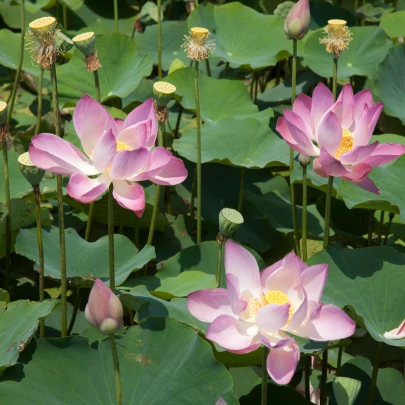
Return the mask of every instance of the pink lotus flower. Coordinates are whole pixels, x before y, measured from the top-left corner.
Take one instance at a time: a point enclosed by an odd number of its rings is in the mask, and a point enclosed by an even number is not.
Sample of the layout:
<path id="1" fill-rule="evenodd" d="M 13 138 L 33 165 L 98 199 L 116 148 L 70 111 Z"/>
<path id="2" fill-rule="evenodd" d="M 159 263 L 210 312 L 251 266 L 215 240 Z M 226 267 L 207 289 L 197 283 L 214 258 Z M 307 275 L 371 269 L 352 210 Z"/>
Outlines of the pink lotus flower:
<path id="1" fill-rule="evenodd" d="M 272 379 L 280 384 L 287 384 L 293 376 L 300 357 L 299 346 L 288 333 L 318 341 L 325 341 L 345 338 L 353 334 L 356 324 L 340 309 L 332 305 L 326 305 L 319 302 L 327 278 L 327 264 L 322 264 L 308 267 L 293 253 L 288 254 L 285 258 L 260 272 L 256 261 L 252 254 L 229 239 L 225 245 L 225 265 L 227 289 L 203 290 L 194 292 L 188 296 L 188 308 L 191 314 L 201 321 L 211 323 L 205 337 L 234 353 L 249 353 L 260 347 L 262 343 L 271 349 L 267 362 L 267 369 Z"/>
<path id="2" fill-rule="evenodd" d="M 373 167 L 388 163 L 405 153 L 404 145 L 390 143 L 380 144 L 376 142 L 368 144 L 382 109 L 383 103 L 373 104 L 372 96 L 370 90 L 364 90 L 354 95 L 351 85 L 344 86 L 336 102 L 333 101 L 333 95 L 325 85 L 319 84 L 314 90 L 312 99 L 304 94 L 300 94 L 294 103 L 292 111 L 284 109 L 284 117 L 279 118 L 277 122 L 277 130 L 291 148 L 305 155 L 318 157 L 313 162 L 314 171 L 322 177 L 336 176 L 352 182 L 362 188 L 375 193 L 379 193 L 378 187 L 367 177 Z"/>
<path id="3" fill-rule="evenodd" d="M 310 9 L 308 0 L 299 0 L 292 8 L 289 13 L 286 19 L 284 26 L 284 30 L 286 34 L 288 39 L 292 39 L 299 40 L 303 38 L 309 30 L 310 18 Z"/>
<path id="4" fill-rule="evenodd" d="M 79 101 L 74 112 L 73 121 L 76 132 L 87 156 L 72 144 L 50 133 L 38 134 L 32 138 L 29 152 L 32 161 L 36 166 L 54 173 L 71 176 L 67 188 L 68 195 L 83 203 L 89 203 L 95 200 L 106 191 L 112 181 L 114 189 L 113 195 L 119 205 L 133 211 L 140 217 L 145 209 L 145 197 L 143 187 L 133 182 L 148 180 L 160 185 L 174 185 L 182 182 L 188 176 L 183 161 L 174 156 L 162 146 L 154 148 L 157 132 L 157 121 L 155 116 L 153 98 L 148 100 L 128 114 L 125 120 L 115 119 L 97 102 L 86 94 Z"/>
<path id="5" fill-rule="evenodd" d="M 383 336 L 388 339 L 396 340 L 403 339 L 405 338 L 405 318 L 400 325 L 396 328 L 390 331 L 386 332 L 385 332 Z"/>
<path id="6" fill-rule="evenodd" d="M 97 278 L 91 290 L 88 302 L 85 309 L 85 316 L 88 322 L 102 333 L 108 335 L 114 334 L 117 330 L 121 328 L 123 324 L 123 308 L 121 302 L 113 292 L 101 280 Z"/>

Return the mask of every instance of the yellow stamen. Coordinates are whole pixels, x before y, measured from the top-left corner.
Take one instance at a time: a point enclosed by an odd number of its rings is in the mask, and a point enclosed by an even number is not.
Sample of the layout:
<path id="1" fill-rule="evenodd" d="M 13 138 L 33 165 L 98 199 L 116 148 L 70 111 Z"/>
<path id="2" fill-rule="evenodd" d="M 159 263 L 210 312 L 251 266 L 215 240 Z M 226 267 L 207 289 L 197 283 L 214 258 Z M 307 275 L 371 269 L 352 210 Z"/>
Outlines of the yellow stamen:
<path id="1" fill-rule="evenodd" d="M 354 138 L 352 134 L 348 129 L 342 128 L 342 138 L 339 146 L 337 150 L 334 155 L 335 159 L 339 159 L 342 154 L 351 151 L 353 148 L 353 144 Z"/>
<path id="2" fill-rule="evenodd" d="M 267 304 L 274 304 L 279 305 L 290 304 L 289 315 L 287 322 L 287 324 L 289 323 L 294 313 L 294 309 L 288 296 L 284 293 L 278 290 L 272 290 L 268 292 L 267 292 L 264 298 L 264 299 Z"/>
<path id="3" fill-rule="evenodd" d="M 120 141 L 117 141 L 117 148 L 116 150 L 117 152 L 126 150 L 127 151 L 131 150 L 131 148 L 126 144 Z"/>

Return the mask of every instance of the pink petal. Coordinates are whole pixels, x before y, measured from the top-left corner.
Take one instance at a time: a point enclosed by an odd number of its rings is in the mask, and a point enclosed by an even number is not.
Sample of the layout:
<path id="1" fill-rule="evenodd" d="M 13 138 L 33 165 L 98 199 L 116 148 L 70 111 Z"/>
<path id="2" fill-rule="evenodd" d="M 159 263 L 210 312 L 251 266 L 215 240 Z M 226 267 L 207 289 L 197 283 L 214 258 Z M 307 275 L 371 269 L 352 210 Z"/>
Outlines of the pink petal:
<path id="1" fill-rule="evenodd" d="M 366 179 L 370 172 L 371 172 L 372 168 L 371 166 L 363 163 L 359 163 L 351 167 L 351 172 L 342 177 L 344 179 L 348 181 L 356 182 L 360 182 Z"/>
<path id="2" fill-rule="evenodd" d="M 115 124 L 116 122 L 117 129 L 117 133 L 119 133 L 122 129 L 123 123 L 124 121 L 122 119 L 118 118 L 114 118 Z"/>
<path id="3" fill-rule="evenodd" d="M 141 217 L 144 211 L 145 207 L 145 196 L 143 188 L 138 184 L 129 184 L 125 181 L 118 181 L 114 180 L 113 183 L 114 188 L 113 195 L 118 204 L 122 207 L 133 211 L 139 217 Z"/>
<path id="4" fill-rule="evenodd" d="M 333 95 L 329 89 L 322 83 L 318 84 L 313 91 L 312 99 L 312 103 L 311 116 L 310 116 L 313 133 L 318 134 L 318 128 L 322 118 L 324 115 L 334 104 Z"/>
<path id="5" fill-rule="evenodd" d="M 267 333 L 275 333 L 280 329 L 287 323 L 289 316 L 290 305 L 288 304 L 280 305 L 274 304 L 270 304 L 264 306 L 258 310 L 256 319 L 256 323 L 259 329 Z"/>
<path id="6" fill-rule="evenodd" d="M 116 180 L 120 180 L 129 179 L 134 176 L 138 173 L 141 172 L 150 159 L 150 154 L 146 148 L 142 148 L 132 151 L 121 151 L 115 154 L 114 158 L 112 162 L 110 171 L 109 173 L 112 178 Z"/>
<path id="7" fill-rule="evenodd" d="M 223 398 L 221 397 L 219 397 L 216 403 L 216 405 L 227 405 L 227 404 Z"/>
<path id="8" fill-rule="evenodd" d="M 153 98 L 150 98 L 142 104 L 136 108 L 129 114 L 127 116 L 123 124 L 122 129 L 124 129 L 141 122 L 151 120 L 151 124 L 148 130 L 146 143 L 146 147 L 149 149 L 152 148 L 155 143 L 157 132 L 158 127 L 155 113 L 154 106 Z"/>
<path id="9" fill-rule="evenodd" d="M 383 103 L 377 103 L 370 107 L 366 107 L 360 117 L 355 123 L 354 131 L 350 129 L 353 133 L 354 137 L 354 141 L 353 143 L 354 147 L 367 145 L 373 133 L 376 124 L 378 120 L 381 113 L 383 107 Z"/>
<path id="10" fill-rule="evenodd" d="M 321 177 L 325 178 L 329 177 L 328 176 L 323 167 L 321 163 L 320 162 L 319 158 L 315 158 L 313 162 L 313 169 L 316 174 Z"/>
<path id="11" fill-rule="evenodd" d="M 328 273 L 328 264 L 318 264 L 307 268 L 303 271 L 301 276 L 302 282 L 302 287 L 306 290 L 307 298 L 312 301 L 319 302 L 325 285 Z"/>
<path id="12" fill-rule="evenodd" d="M 218 316 L 225 315 L 235 316 L 230 305 L 230 298 L 227 290 L 222 288 L 218 288 L 214 290 L 202 290 L 191 293 L 187 299 L 187 306 L 189 311 L 194 317 L 203 322 L 212 323 Z"/>
<path id="13" fill-rule="evenodd" d="M 319 159 L 319 163 L 326 174 L 328 176 L 332 176 L 339 177 L 343 176 L 349 172 L 342 164 L 341 162 L 329 154 L 325 149 L 321 149 L 321 153 Z"/>
<path id="14" fill-rule="evenodd" d="M 254 336 L 248 334 L 248 329 L 255 325 L 254 324 L 238 320 L 232 316 L 228 315 L 221 315 L 213 321 L 207 330 L 206 334 L 206 338 L 218 344 L 228 350 L 242 350 L 247 348 L 256 342 L 253 341 L 257 334 L 252 335 Z"/>
<path id="15" fill-rule="evenodd" d="M 400 325 L 392 330 L 387 332 L 385 332 L 383 336 L 388 339 L 391 339 L 396 340 L 405 338 L 405 318 Z"/>
<path id="16" fill-rule="evenodd" d="M 356 324 L 346 313 L 339 308 L 333 305 L 322 304 L 312 313 L 306 326 L 301 327 L 297 331 L 297 335 L 308 338 L 315 341 L 325 341 L 342 339 L 351 336 L 354 332 Z"/>
<path id="17" fill-rule="evenodd" d="M 117 126 L 114 120 L 108 112 L 96 101 L 88 95 L 84 95 L 76 105 L 73 116 L 73 121 L 76 132 L 80 139 L 83 148 L 87 155 L 91 158 L 95 147 L 100 138 L 104 135 L 105 132 L 111 129 L 116 136 L 117 134 Z"/>
<path id="18" fill-rule="evenodd" d="M 228 350 L 229 352 L 237 354 L 244 354 L 252 352 L 256 350 L 262 345 L 260 341 L 258 342 L 252 343 L 251 345 L 244 349 L 238 350 Z M 256 340 L 255 338 L 254 340 Z"/>
<path id="19" fill-rule="evenodd" d="M 90 179 L 90 178 L 80 173 L 74 173 L 70 178 L 69 182 L 67 186 L 67 191 L 70 197 L 76 200 L 86 204 L 90 203 L 98 199 L 108 188 L 111 180 L 108 176 L 102 175 L 94 179 Z"/>
<path id="20" fill-rule="evenodd" d="M 153 174 L 148 176 L 149 180 L 156 184 L 167 185 L 175 185 L 183 182 L 187 177 L 188 173 L 183 161 L 176 157 L 172 156 L 167 164 L 163 166 L 161 170 L 157 174 Z"/>
<path id="21" fill-rule="evenodd" d="M 380 194 L 380 190 L 379 190 L 371 179 L 367 178 L 362 181 L 353 183 L 354 184 L 359 187 L 363 189 L 372 193 L 379 194 Z"/>
<path id="22" fill-rule="evenodd" d="M 290 321 L 286 327 L 283 329 L 294 333 L 297 328 L 303 323 L 307 316 L 308 310 L 308 302 L 306 290 L 304 288 L 300 287 L 298 292 L 302 292 L 303 298 L 301 304 L 300 303 L 297 309 L 297 304 L 293 304 L 296 309 Z M 289 291 L 288 296 L 291 297 L 291 291 Z"/>
<path id="23" fill-rule="evenodd" d="M 374 143 L 364 146 L 358 146 L 353 149 L 350 151 L 342 154 L 339 158 L 339 159 L 343 164 L 347 164 L 354 165 L 362 162 L 372 154 L 373 152 L 377 147 L 379 143 L 380 142 L 374 142 Z"/>
<path id="24" fill-rule="evenodd" d="M 304 120 L 301 116 L 294 112 L 286 109 L 284 109 L 283 112 L 284 117 L 286 121 L 287 121 L 299 129 L 306 134 L 307 138 L 311 139 L 312 137 L 313 139 L 312 131 L 307 131 L 307 126 Z"/>
<path id="25" fill-rule="evenodd" d="M 319 156 L 319 148 L 314 145 L 308 135 L 301 130 L 286 119 L 285 122 L 287 126 L 289 132 L 299 148 L 308 156 Z"/>
<path id="26" fill-rule="evenodd" d="M 30 157 L 35 166 L 53 173 L 65 175 L 70 175 L 74 173 L 80 173 L 88 175 L 95 175 L 100 172 L 94 167 L 86 156 L 77 148 L 73 145 L 55 135 L 47 133 L 43 133 L 33 137 L 31 140 L 30 151 Z"/>
<path id="27" fill-rule="evenodd" d="M 284 385 L 289 383 L 294 375 L 300 356 L 299 346 L 295 342 L 292 338 L 289 343 L 279 348 L 275 348 L 271 349 L 270 353 L 267 359 L 267 369 L 270 376 L 276 383 Z"/>
<path id="28" fill-rule="evenodd" d="M 110 165 L 113 158 L 116 154 L 117 146 L 117 142 L 115 137 L 111 129 L 110 129 L 100 138 L 95 147 L 93 155 L 93 161 L 95 166 L 100 172 L 104 172 Z"/>
<path id="29" fill-rule="evenodd" d="M 354 97 L 354 102 L 355 100 L 354 109 L 354 121 L 358 120 L 362 114 L 366 106 L 370 108 L 373 104 L 373 100 L 371 91 L 368 89 L 358 92 Z"/>
<path id="30" fill-rule="evenodd" d="M 342 128 L 340 123 L 338 119 L 335 114 L 330 111 L 328 111 L 321 120 L 319 125 L 318 134 L 318 144 L 320 149 L 324 148 L 326 150 L 332 155 L 335 153 L 339 146 L 342 138 Z"/>
<path id="31" fill-rule="evenodd" d="M 258 265 L 253 255 L 247 250 L 228 239 L 225 244 L 225 271 L 227 275 L 232 274 L 239 280 L 240 286 L 242 289 L 241 294 L 243 291 L 247 291 L 253 296 L 258 296 L 261 294 L 260 279 L 260 275 Z"/>
<path id="32" fill-rule="evenodd" d="M 150 119 L 149 121 L 144 121 L 122 129 L 119 133 L 117 137 L 117 141 L 121 142 L 127 145 L 131 150 L 135 150 L 141 148 L 147 148 L 147 142 L 148 134 L 150 133 L 152 124 Z"/>
<path id="33" fill-rule="evenodd" d="M 234 274 L 227 274 L 226 277 L 227 289 L 228 289 L 230 305 L 232 309 L 233 313 L 238 315 L 243 312 L 247 308 L 248 302 L 242 299 L 242 295 L 243 289 L 240 285 L 239 280 Z"/>
<path id="34" fill-rule="evenodd" d="M 355 98 L 354 98 L 352 86 L 348 84 L 343 86 L 336 103 L 337 107 L 334 111 L 339 120 L 342 127 L 348 129 L 353 122 L 354 118 L 354 114 Z"/>
<path id="35" fill-rule="evenodd" d="M 113 293 L 100 279 L 96 279 L 89 296 L 88 303 L 86 309 L 86 317 L 89 322 L 94 326 L 100 326 L 105 319 L 108 318 L 108 309 L 109 305 L 110 297 Z"/>
<path id="36" fill-rule="evenodd" d="M 142 171 L 137 174 L 130 179 L 132 181 L 142 181 L 147 180 L 152 177 L 159 174 L 166 165 L 169 164 L 173 156 L 172 153 L 163 147 L 157 147 L 149 152 L 149 159 Z"/>
<path id="37" fill-rule="evenodd" d="M 299 94 L 295 101 L 293 105 L 293 112 L 303 118 L 305 124 L 310 128 L 310 124 L 309 120 L 312 104 L 312 98 L 302 93 L 300 94 Z"/>
<path id="38" fill-rule="evenodd" d="M 405 146 L 400 144 L 390 143 L 386 143 L 382 144 L 378 144 L 374 150 L 369 157 L 362 162 L 371 166 L 379 166 L 390 162 L 396 159 L 405 153 Z"/>

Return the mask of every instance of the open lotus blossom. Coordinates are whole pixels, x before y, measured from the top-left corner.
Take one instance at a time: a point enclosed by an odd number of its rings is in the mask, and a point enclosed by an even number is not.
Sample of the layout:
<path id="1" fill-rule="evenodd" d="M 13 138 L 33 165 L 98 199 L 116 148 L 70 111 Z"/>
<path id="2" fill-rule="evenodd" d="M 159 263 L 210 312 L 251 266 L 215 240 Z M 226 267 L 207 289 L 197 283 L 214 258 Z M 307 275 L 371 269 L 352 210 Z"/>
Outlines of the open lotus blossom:
<path id="1" fill-rule="evenodd" d="M 383 336 L 388 339 L 396 340 L 403 339 L 405 338 L 405 318 L 400 325 L 396 328 L 390 331 L 386 332 L 385 332 Z"/>
<path id="2" fill-rule="evenodd" d="M 227 289 L 201 290 L 190 294 L 188 298 L 188 308 L 191 314 L 201 321 L 211 323 L 206 334 L 207 338 L 232 352 L 239 353 L 247 353 L 255 350 L 263 344 L 271 349 L 267 361 L 267 369 L 272 379 L 280 384 L 287 384 L 293 376 L 300 357 L 299 347 L 290 333 L 299 336 L 317 341 L 325 341 L 345 338 L 353 334 L 356 324 L 338 307 L 319 302 L 326 280 L 328 267 L 325 263 L 308 267 L 293 253 L 288 254 L 285 258 L 260 272 L 257 262 L 252 254 L 229 239 L 225 245 L 225 266 Z"/>
<path id="3" fill-rule="evenodd" d="M 344 86 L 336 102 L 335 103 L 331 91 L 323 84 L 319 84 L 314 90 L 312 98 L 301 93 L 294 102 L 292 111 L 284 109 L 284 117 L 280 117 L 277 122 L 277 130 L 292 149 L 308 156 L 317 156 L 313 163 L 314 171 L 322 177 L 336 176 L 352 182 L 362 188 L 375 193 L 379 193 L 378 187 L 367 177 L 373 167 L 388 163 L 405 153 L 405 146 L 399 144 L 389 143 L 380 144 L 378 141 L 368 144 L 382 110 L 383 103 L 373 103 L 371 91 L 367 89 L 354 95 L 351 85 Z"/>
<path id="4" fill-rule="evenodd" d="M 157 121 L 155 115 L 153 99 L 151 98 L 135 109 L 123 120 L 114 118 L 97 102 L 87 94 L 79 100 L 74 112 L 73 121 L 76 132 L 80 139 L 85 154 L 72 144 L 50 133 L 41 133 L 32 138 L 29 152 L 32 161 L 37 167 L 58 174 L 71 176 L 66 190 L 72 198 L 84 203 L 89 203 L 95 200 L 106 191 L 112 182 L 114 190 L 113 195 L 119 205 L 133 211 L 140 217 L 143 213 L 145 206 L 145 196 L 143 188 L 135 182 L 146 180 L 163 185 L 174 185 L 182 182 L 188 176 L 183 161 L 175 157 L 163 147 L 154 147 L 157 134 Z"/>

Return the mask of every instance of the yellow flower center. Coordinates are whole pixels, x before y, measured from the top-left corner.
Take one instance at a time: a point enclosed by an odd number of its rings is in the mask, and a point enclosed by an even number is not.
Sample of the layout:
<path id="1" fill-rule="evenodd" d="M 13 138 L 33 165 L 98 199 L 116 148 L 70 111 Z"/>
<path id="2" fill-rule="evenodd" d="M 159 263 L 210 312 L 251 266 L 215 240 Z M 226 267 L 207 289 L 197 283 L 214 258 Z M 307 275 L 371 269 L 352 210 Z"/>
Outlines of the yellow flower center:
<path id="1" fill-rule="evenodd" d="M 288 296 L 284 293 L 280 291 L 276 290 L 272 290 L 268 292 L 267 292 L 264 298 L 264 301 L 268 304 L 274 304 L 279 305 L 290 304 L 289 315 L 287 322 L 287 324 L 289 323 L 294 313 L 294 310 L 290 300 Z"/>
<path id="2" fill-rule="evenodd" d="M 131 150 L 131 149 L 128 145 L 123 142 L 119 141 L 117 141 L 117 148 L 116 150 L 117 152 L 126 150 L 127 151 Z"/>
<path id="3" fill-rule="evenodd" d="M 351 151 L 353 148 L 353 144 L 354 138 L 352 134 L 348 129 L 342 128 L 342 138 L 339 146 L 337 150 L 334 155 L 335 159 L 339 159 L 342 154 Z"/>

